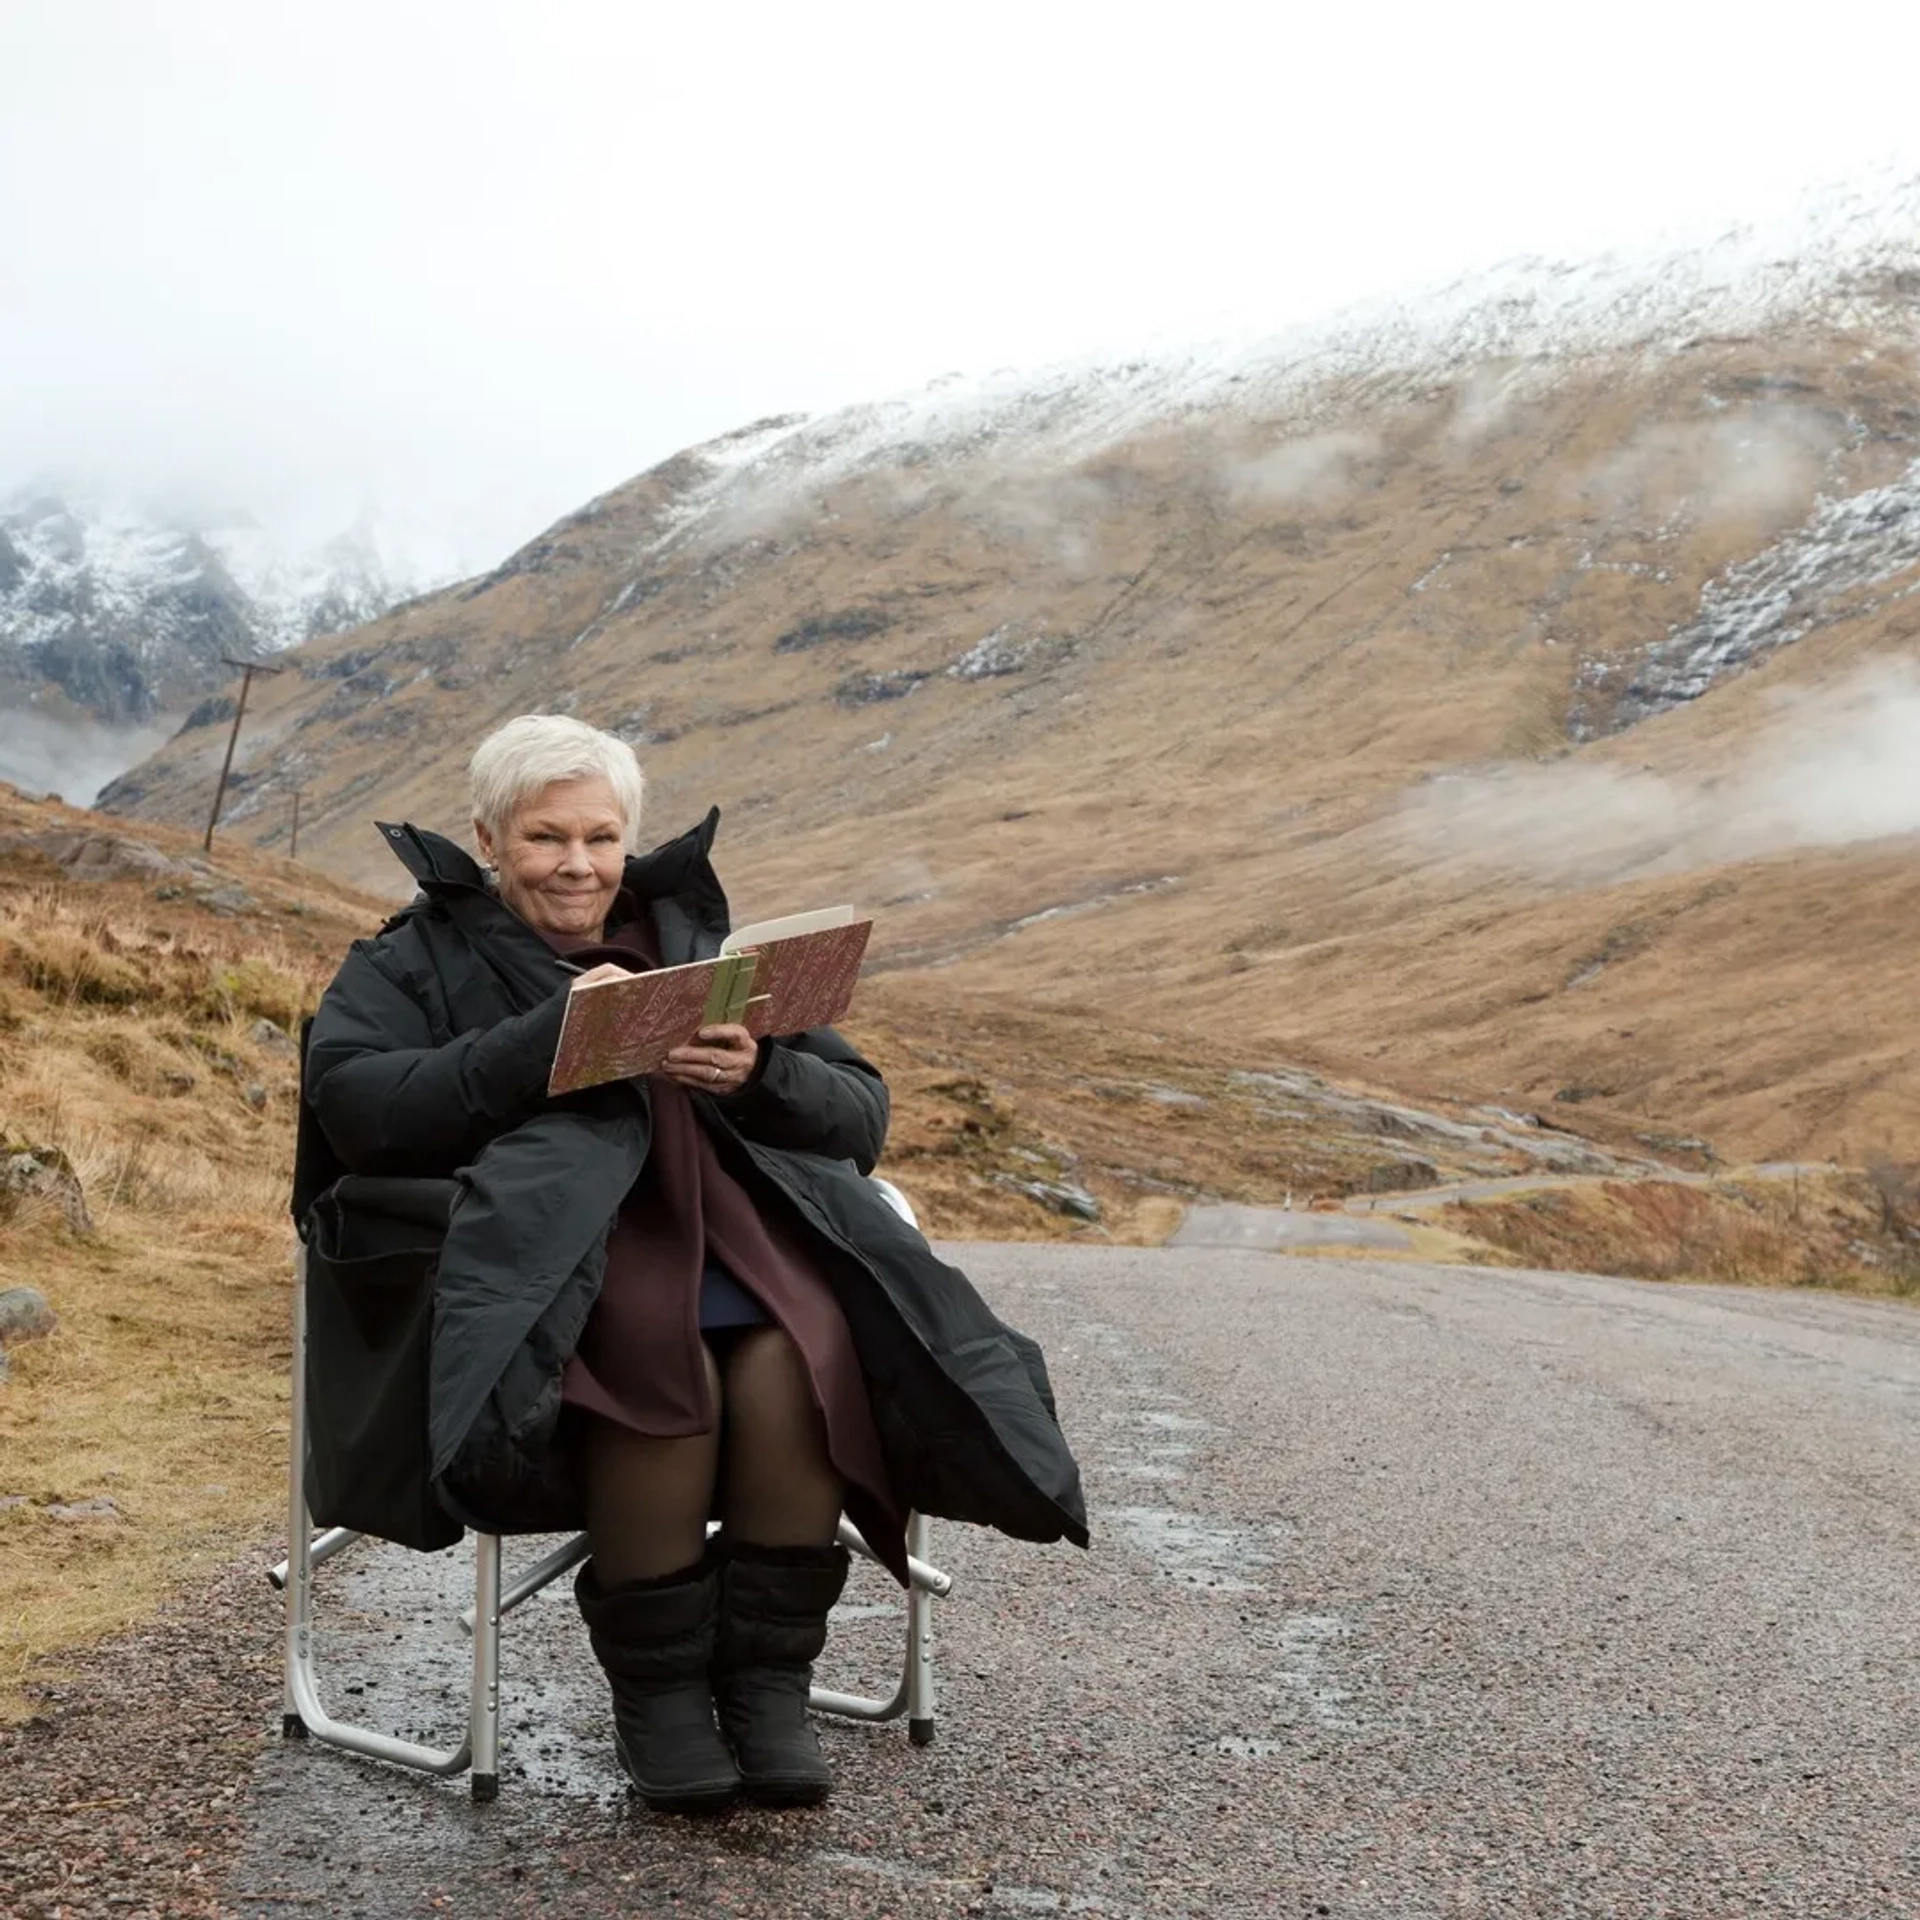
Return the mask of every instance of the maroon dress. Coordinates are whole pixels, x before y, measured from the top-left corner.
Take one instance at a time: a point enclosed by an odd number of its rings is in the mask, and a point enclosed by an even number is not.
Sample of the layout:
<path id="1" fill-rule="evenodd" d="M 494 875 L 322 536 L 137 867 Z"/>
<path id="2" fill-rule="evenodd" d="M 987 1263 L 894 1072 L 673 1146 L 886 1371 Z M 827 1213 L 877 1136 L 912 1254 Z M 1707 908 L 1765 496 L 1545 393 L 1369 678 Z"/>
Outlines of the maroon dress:
<path id="1" fill-rule="evenodd" d="M 703 1358 L 703 1280 L 719 1263 L 724 1301 L 717 1312 L 713 1282 L 705 1286 L 708 1331 L 765 1318 L 783 1328 L 803 1358 L 825 1423 L 829 1458 L 845 1484 L 844 1510 L 897 1579 L 906 1580 L 904 1516 L 893 1495 L 854 1343 L 836 1298 L 796 1223 L 764 1210 L 724 1165 L 687 1089 L 661 1073 L 647 1076 L 653 1132 L 645 1165 L 618 1212 L 609 1237 L 604 1284 L 563 1377 L 562 1404 L 652 1437 L 676 1437 L 709 1432 L 716 1421 Z M 548 943 L 584 969 L 607 961 L 638 970 L 657 964 L 643 916 L 624 895 L 614 910 L 633 914 L 600 944 L 549 933 Z"/>

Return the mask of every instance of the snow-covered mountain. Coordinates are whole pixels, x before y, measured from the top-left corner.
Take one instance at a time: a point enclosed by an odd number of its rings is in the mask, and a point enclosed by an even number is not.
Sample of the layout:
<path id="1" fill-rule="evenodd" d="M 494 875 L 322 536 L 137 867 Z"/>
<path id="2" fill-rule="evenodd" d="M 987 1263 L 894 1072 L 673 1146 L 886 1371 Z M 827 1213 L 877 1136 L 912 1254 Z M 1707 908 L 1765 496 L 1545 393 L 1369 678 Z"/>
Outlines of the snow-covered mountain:
<path id="1" fill-rule="evenodd" d="M 223 658 L 250 659 L 365 621 L 449 576 L 452 570 L 398 551 L 394 540 L 367 517 L 328 538 L 304 540 L 269 530 L 244 515 L 184 515 L 75 488 L 38 485 L 0 499 L 0 777 L 31 790 L 56 789 L 79 801 L 154 744 L 195 704 L 233 677 Z"/>

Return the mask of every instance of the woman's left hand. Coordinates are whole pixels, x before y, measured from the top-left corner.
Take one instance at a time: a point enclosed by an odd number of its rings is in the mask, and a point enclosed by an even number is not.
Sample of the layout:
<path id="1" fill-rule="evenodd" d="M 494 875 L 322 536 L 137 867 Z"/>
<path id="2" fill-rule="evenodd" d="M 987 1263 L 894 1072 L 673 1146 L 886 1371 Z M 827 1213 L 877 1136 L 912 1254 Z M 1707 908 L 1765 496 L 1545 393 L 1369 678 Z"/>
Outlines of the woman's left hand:
<path id="1" fill-rule="evenodd" d="M 743 1025 L 730 1024 L 702 1027 L 694 1043 L 671 1050 L 660 1071 L 687 1088 L 717 1095 L 738 1092 L 751 1078 L 758 1060 L 758 1042 Z"/>

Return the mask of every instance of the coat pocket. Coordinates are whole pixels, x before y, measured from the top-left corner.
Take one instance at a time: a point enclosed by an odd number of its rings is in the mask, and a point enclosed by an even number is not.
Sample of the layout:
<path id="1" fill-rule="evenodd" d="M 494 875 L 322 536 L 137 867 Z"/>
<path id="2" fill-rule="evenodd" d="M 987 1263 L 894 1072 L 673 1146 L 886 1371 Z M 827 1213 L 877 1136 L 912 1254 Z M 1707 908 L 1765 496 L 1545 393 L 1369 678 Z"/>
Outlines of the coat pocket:
<path id="1" fill-rule="evenodd" d="M 316 1200 L 303 1227 L 307 1246 L 306 1286 L 307 1492 L 314 1519 L 323 1526 L 345 1526 L 423 1551 L 457 1542 L 463 1529 L 436 1500 L 428 1478 L 427 1400 L 434 1278 L 458 1182 L 345 1177 Z"/>

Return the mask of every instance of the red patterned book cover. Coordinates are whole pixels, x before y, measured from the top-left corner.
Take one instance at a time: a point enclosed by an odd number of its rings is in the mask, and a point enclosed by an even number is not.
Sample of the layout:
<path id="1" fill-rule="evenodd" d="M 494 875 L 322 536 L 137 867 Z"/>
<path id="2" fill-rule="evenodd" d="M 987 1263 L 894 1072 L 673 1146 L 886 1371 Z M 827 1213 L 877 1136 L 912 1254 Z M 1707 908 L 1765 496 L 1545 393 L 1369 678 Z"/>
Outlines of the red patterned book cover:
<path id="1" fill-rule="evenodd" d="M 690 1043 L 709 1020 L 717 983 L 742 966 L 731 956 L 684 966 L 641 972 L 573 988 L 549 1077 L 549 1092 L 555 1095 L 656 1070 L 675 1047 Z M 743 949 L 754 956 L 752 979 L 741 1021 L 755 1036 L 786 1034 L 838 1021 L 850 1005 L 873 923 L 861 920 Z"/>
<path id="2" fill-rule="evenodd" d="M 549 1077 L 549 1094 L 559 1094 L 657 1069 L 672 1049 L 691 1040 L 705 1021 L 705 1011 L 721 962 L 714 961 L 648 971 L 573 988 Z"/>
<path id="3" fill-rule="evenodd" d="M 744 1025 L 756 1036 L 789 1034 L 839 1021 L 850 1006 L 873 925 L 865 919 L 743 949 L 758 956 Z"/>

